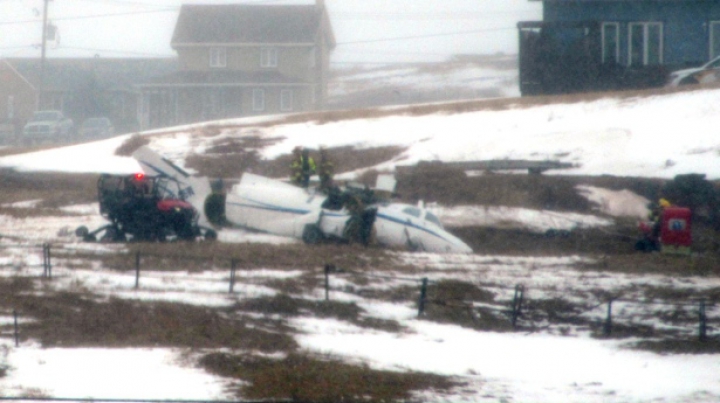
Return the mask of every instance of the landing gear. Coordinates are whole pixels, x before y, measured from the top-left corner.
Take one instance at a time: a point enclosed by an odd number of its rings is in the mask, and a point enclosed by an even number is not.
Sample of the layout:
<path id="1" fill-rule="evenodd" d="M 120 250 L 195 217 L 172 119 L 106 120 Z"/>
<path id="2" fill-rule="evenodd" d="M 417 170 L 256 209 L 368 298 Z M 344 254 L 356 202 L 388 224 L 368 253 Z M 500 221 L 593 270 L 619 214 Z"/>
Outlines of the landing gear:
<path id="1" fill-rule="evenodd" d="M 304 227 L 302 237 L 303 242 L 313 245 L 321 243 L 324 239 L 324 235 L 318 226 L 314 224 L 306 224 Z"/>

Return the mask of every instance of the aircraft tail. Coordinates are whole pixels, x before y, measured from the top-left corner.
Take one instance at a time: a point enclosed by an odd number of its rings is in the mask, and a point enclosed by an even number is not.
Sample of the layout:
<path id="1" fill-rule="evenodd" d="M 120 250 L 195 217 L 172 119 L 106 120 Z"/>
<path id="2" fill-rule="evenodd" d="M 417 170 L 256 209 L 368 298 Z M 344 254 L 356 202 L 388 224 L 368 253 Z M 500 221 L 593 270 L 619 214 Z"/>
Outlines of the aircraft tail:
<path id="1" fill-rule="evenodd" d="M 180 186 L 180 193 L 179 197 L 190 203 L 200 214 L 199 223 L 202 227 L 211 225 L 205 213 L 205 204 L 206 200 L 212 191 L 208 178 L 204 177 L 193 176 L 189 173 L 169 160 L 160 155 L 145 145 L 134 152 L 132 156 L 136 159 L 143 169 L 146 175 L 156 176 L 168 178 L 177 182 Z"/>

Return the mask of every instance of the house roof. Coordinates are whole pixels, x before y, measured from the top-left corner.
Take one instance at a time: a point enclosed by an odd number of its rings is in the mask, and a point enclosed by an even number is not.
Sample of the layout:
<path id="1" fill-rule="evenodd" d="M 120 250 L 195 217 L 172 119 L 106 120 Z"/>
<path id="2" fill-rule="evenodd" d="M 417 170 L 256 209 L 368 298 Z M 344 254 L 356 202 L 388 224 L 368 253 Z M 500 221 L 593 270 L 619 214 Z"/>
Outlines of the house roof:
<path id="1" fill-rule="evenodd" d="M 285 76 L 276 71 L 256 71 L 250 72 L 242 71 L 222 70 L 220 71 L 180 71 L 160 77 L 150 82 L 141 85 L 141 87 L 205 86 L 255 86 L 260 87 L 266 85 L 286 85 L 290 86 L 301 85 L 310 85 L 312 84 Z"/>
<path id="2" fill-rule="evenodd" d="M 47 59 L 44 74 L 44 87 L 46 91 L 71 91 L 92 86 L 105 90 L 130 91 L 135 85 L 150 81 L 156 77 L 177 71 L 177 58 L 134 59 L 64 58 L 60 59 Z M 14 67 L 21 76 L 38 88 L 41 74 L 41 64 L 37 58 L 11 58 L 6 61 Z"/>
<path id="3" fill-rule="evenodd" d="M 235 4 L 195 5 L 182 5 L 171 43 L 173 47 L 191 44 L 229 44 L 233 43 L 286 44 L 315 43 L 319 34 L 326 35 L 326 41 L 331 48 L 335 46 L 335 42 L 324 5 L 257 5 Z"/>

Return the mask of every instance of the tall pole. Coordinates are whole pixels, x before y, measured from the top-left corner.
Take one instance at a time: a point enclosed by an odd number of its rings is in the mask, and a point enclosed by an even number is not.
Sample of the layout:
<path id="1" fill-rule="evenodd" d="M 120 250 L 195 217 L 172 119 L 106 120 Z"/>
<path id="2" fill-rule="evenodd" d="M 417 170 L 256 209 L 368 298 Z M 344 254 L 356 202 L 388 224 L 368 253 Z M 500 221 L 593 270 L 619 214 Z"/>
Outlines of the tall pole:
<path id="1" fill-rule="evenodd" d="M 45 75 L 46 53 L 47 20 L 48 9 L 48 5 L 50 0 L 44 0 L 42 32 L 41 51 L 40 79 L 39 87 L 38 102 L 38 109 L 43 109 L 44 105 L 44 81 Z"/>

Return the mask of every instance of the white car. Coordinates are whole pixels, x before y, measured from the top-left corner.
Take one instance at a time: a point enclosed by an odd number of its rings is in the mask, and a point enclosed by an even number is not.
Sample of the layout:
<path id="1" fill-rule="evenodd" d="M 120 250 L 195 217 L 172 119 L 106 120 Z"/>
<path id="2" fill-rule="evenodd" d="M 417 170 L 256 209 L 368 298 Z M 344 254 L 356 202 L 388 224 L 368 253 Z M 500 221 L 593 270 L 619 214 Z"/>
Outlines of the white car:
<path id="1" fill-rule="evenodd" d="M 700 67 L 684 69 L 675 71 L 670 74 L 668 80 L 667 85 L 673 87 L 691 84 L 706 84 L 720 81 L 720 55 Z"/>
<path id="2" fill-rule="evenodd" d="M 73 121 L 63 115 L 62 111 L 52 110 L 38 111 L 34 113 L 31 119 L 23 128 L 23 142 L 27 144 L 34 144 L 46 141 L 58 143 L 70 140 L 73 133 Z"/>

